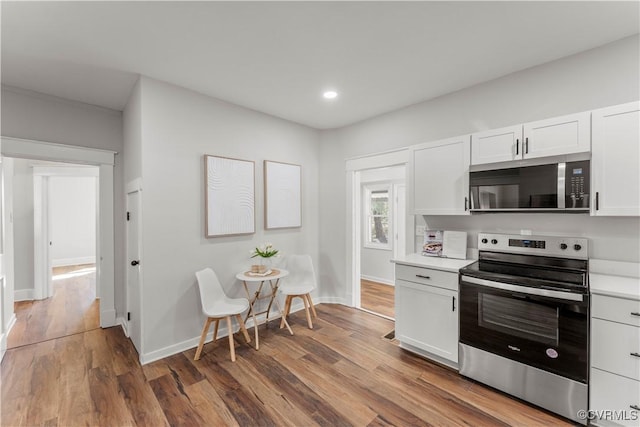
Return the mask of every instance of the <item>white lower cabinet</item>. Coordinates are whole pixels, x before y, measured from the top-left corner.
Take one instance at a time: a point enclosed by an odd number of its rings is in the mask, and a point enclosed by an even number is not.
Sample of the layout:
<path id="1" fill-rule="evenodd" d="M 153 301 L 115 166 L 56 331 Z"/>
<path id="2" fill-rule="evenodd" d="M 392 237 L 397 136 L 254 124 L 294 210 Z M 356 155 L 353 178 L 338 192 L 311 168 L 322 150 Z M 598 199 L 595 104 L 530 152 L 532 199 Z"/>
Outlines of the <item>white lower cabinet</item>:
<path id="1" fill-rule="evenodd" d="M 395 297 L 396 337 L 400 342 L 402 347 L 451 366 L 457 367 L 458 359 L 458 306 L 457 273 L 400 265 L 396 265 Z M 414 281 L 405 280 L 414 277 Z"/>
<path id="2" fill-rule="evenodd" d="M 590 410 L 593 417 L 592 423 L 603 426 L 613 425 L 640 426 L 640 327 L 638 323 L 640 311 L 640 301 L 599 295 L 592 296 L 591 343 L 590 398 Z"/>

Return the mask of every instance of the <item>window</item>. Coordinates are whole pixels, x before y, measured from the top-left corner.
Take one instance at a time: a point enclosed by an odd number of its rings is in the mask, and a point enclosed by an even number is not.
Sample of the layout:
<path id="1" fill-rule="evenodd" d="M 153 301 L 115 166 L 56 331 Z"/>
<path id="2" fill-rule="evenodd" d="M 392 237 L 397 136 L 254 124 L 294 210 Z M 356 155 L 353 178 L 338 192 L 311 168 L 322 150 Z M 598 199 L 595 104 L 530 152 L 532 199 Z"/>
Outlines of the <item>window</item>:
<path id="1" fill-rule="evenodd" d="M 392 249 L 391 201 L 391 185 L 372 185 L 370 186 L 365 186 L 365 211 L 365 219 L 364 223 L 365 227 L 365 246 L 373 248 Z"/>

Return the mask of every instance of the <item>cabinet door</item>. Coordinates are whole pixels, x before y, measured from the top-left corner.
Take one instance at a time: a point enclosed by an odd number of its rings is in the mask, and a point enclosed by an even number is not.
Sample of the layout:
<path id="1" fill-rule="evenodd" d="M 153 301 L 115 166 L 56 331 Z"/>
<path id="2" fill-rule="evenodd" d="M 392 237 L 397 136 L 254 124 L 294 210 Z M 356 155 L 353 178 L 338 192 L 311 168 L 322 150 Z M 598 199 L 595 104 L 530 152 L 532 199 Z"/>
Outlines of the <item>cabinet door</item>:
<path id="1" fill-rule="evenodd" d="M 471 164 L 476 165 L 521 159 L 523 150 L 522 139 L 522 125 L 517 125 L 503 128 L 484 131 L 473 134 L 471 140 Z"/>
<path id="2" fill-rule="evenodd" d="M 400 341 L 451 361 L 458 363 L 458 296 L 457 292 L 432 286 L 427 286 L 401 280 L 396 280 L 396 338 Z"/>
<path id="3" fill-rule="evenodd" d="M 591 422 L 597 425 L 606 426 L 611 425 L 638 426 L 640 422 L 640 411 L 634 408 L 640 407 L 640 382 L 627 378 L 592 368 L 590 380 L 590 405 L 589 407 L 591 411 L 599 411 L 599 416 Z"/>
<path id="4" fill-rule="evenodd" d="M 599 319 L 592 319 L 591 329 L 592 344 L 591 365 L 594 367 L 639 381 L 640 379 L 640 328 Z"/>
<path id="5" fill-rule="evenodd" d="M 414 213 L 421 215 L 445 215 L 468 214 L 468 174 L 470 151 L 470 136 L 459 137 L 422 145 L 413 148 L 411 158 L 411 179 Z"/>
<path id="6" fill-rule="evenodd" d="M 524 135 L 524 145 L 523 158 L 534 158 L 547 156 L 560 155 L 585 152 L 589 152 L 591 147 L 590 140 L 590 112 L 585 112 L 528 123 L 523 125 Z"/>
<path id="7" fill-rule="evenodd" d="M 592 188 L 592 214 L 602 216 L 640 216 L 640 101 L 593 111 Z"/>

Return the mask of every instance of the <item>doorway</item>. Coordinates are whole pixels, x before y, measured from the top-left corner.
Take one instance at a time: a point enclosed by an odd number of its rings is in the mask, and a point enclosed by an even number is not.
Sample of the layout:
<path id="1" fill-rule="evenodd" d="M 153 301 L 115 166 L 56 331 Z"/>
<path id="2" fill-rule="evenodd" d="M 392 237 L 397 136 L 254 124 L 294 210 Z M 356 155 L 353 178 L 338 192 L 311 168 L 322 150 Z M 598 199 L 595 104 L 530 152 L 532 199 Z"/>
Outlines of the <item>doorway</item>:
<path id="1" fill-rule="evenodd" d="M 400 253 L 404 253 L 404 248 L 399 246 L 404 242 L 405 217 L 404 194 L 406 169 L 404 165 L 370 169 L 357 172 L 361 191 L 355 196 L 361 198 L 360 220 L 362 229 L 360 247 L 360 304 L 358 308 L 389 318 L 394 319 L 394 286 L 395 280 L 393 259 Z"/>
<path id="2" fill-rule="evenodd" d="M 98 217 L 98 167 L 56 162 L 5 157 L 3 161 L 11 187 L 6 190 L 5 197 L 10 199 L 13 248 L 14 309 L 16 321 L 8 337 L 7 348 L 13 348 L 87 331 L 100 327 L 100 308 L 96 286 L 96 257 Z"/>
<path id="3" fill-rule="evenodd" d="M 89 165 L 98 167 L 98 220 L 96 240 L 96 265 L 95 278 L 97 295 L 100 300 L 99 323 L 102 328 L 116 325 L 115 294 L 114 207 L 114 170 L 116 153 L 112 151 L 8 137 L 1 138 L 1 154 L 6 157 L 72 163 L 78 165 Z M 3 289 L 5 324 L 9 325 L 4 332 L 8 332 L 15 321 L 15 314 L 13 310 L 15 291 L 13 244 L 9 244 L 13 232 L 12 211 L 5 208 L 6 213 L 3 217 L 3 228 L 5 232 L 5 249 L 4 254 L 5 274 L 4 278 L 6 283 Z M 8 187 L 5 181 L 5 189 Z"/>

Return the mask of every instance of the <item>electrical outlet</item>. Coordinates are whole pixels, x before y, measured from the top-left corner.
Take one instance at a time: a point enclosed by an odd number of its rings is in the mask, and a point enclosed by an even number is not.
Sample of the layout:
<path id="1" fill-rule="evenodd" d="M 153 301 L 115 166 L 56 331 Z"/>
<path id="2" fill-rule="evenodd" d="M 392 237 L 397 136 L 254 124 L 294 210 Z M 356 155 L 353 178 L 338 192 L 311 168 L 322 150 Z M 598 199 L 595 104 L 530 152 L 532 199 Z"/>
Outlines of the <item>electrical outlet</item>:
<path id="1" fill-rule="evenodd" d="M 424 234 L 426 230 L 426 226 L 421 225 L 417 225 L 419 226 L 416 226 L 416 230 L 415 232 L 416 236 L 424 236 Z"/>
<path id="2" fill-rule="evenodd" d="M 521 235 L 532 235 L 532 231 L 528 229 L 521 229 L 520 232 Z"/>

